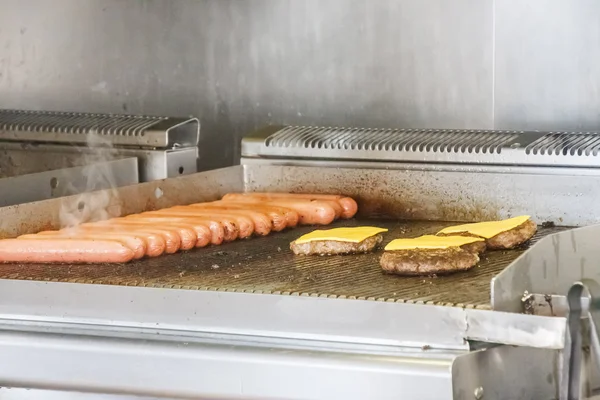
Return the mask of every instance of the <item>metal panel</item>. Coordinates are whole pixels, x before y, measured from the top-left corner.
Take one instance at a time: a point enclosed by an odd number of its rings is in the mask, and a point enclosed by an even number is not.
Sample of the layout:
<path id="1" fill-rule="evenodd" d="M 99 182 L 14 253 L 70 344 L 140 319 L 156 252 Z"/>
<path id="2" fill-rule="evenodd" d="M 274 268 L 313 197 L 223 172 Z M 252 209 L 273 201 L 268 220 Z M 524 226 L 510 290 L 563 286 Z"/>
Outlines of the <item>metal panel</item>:
<path id="1" fill-rule="evenodd" d="M 524 348 L 517 348 L 506 346 L 496 347 L 459 356 L 454 361 L 452 368 L 453 390 L 453 399 L 494 400 L 503 400 L 507 399 L 516 400 L 550 400 L 558 398 L 558 369 L 559 355 L 558 351 Z"/>
<path id="2" fill-rule="evenodd" d="M 0 318 L 7 323 L 12 321 L 12 329 L 67 323 L 72 329 L 95 326 L 106 331 L 147 331 L 151 334 L 165 336 L 182 335 L 201 337 L 208 335 L 239 335 L 252 336 L 254 341 L 280 339 L 303 341 L 318 340 L 332 347 L 391 346 L 446 350 L 467 350 L 469 339 L 489 342 L 540 348 L 559 349 L 564 346 L 566 324 L 565 318 L 549 317 L 430 305 L 303 296 L 264 295 L 257 293 L 237 293 L 210 291 L 169 289 L 32 281 L 0 280 Z"/>
<path id="3" fill-rule="evenodd" d="M 492 305 L 495 310 L 514 312 L 523 312 L 523 305 L 521 299 L 526 292 L 544 295 L 559 295 L 564 296 L 574 282 L 587 278 L 600 282 L 600 270 L 597 263 L 600 258 L 600 249 L 598 245 L 598 238 L 600 234 L 600 225 L 595 225 L 550 235 L 539 241 L 530 251 L 523 254 L 501 273 L 492 280 Z"/>
<path id="4" fill-rule="evenodd" d="M 130 185 L 138 184 L 138 162 L 134 157 L 101 163 L 96 163 L 83 167 L 75 167 L 18 176 L 0 179 L 0 207 L 9 206 L 60 197 L 74 195 L 94 190 L 105 190 Z"/>
<path id="5" fill-rule="evenodd" d="M 203 130 L 199 154 L 205 169 L 237 163 L 241 135 L 270 123 L 368 126 L 375 127 L 492 128 L 492 37 L 492 0 L 432 0 L 425 2 L 418 0 L 330 0 L 241 1 L 227 0 L 134 1 L 104 0 L 85 3 L 75 0 L 57 0 L 51 4 L 42 0 L 3 0 L 0 66 L 0 108 L 46 109 L 154 115 L 201 115 Z"/>
<path id="6" fill-rule="evenodd" d="M 124 157 L 136 157 L 138 161 L 139 179 L 144 182 L 187 175 L 197 172 L 198 147 L 193 147 L 155 150 L 134 148 L 93 148 L 75 146 L 42 144 L 29 144 L 0 142 L 0 154 L 5 161 L 0 160 L 0 166 L 3 175 L 11 176 L 23 174 L 28 171 L 35 172 L 74 166 L 84 165 L 95 162 L 112 160 Z"/>
<path id="7" fill-rule="evenodd" d="M 534 0 L 503 0 L 495 2 L 495 127 L 501 129 L 598 130 L 600 123 L 600 74 L 600 29 L 597 22 L 600 18 L 600 2 L 592 0 L 549 0 L 541 2 Z"/>
<path id="8" fill-rule="evenodd" d="M 137 335 L 136 339 L 41 333 L 18 334 L 0 330 L 0 357 L 12 362 L 0 364 L 0 380 L 4 386 L 60 389 L 106 393 L 160 396 L 170 398 L 298 400 L 343 398 L 353 400 L 361 400 L 366 398 L 420 400 L 451 400 L 452 396 L 450 369 L 452 358 L 447 356 L 413 357 L 409 354 L 393 356 L 267 346 L 259 347 L 252 343 L 204 343 L 183 337 L 178 340 L 167 340 L 158 336 Z"/>

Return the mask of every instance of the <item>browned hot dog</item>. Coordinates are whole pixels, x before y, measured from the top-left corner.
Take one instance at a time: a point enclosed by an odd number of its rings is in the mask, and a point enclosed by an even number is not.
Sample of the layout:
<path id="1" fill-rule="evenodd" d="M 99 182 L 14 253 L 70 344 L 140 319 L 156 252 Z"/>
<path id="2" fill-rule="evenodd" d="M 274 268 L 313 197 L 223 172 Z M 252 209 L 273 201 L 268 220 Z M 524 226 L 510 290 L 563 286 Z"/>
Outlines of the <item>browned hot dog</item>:
<path id="1" fill-rule="evenodd" d="M 228 242 L 235 240 L 239 237 L 239 229 L 237 221 L 231 218 L 221 217 L 203 217 L 193 210 L 185 210 L 161 209 L 161 210 L 142 213 L 141 215 L 172 218 L 184 218 L 187 220 L 188 218 L 210 220 L 216 221 L 223 227 L 223 241 Z"/>
<path id="2" fill-rule="evenodd" d="M 49 238 L 48 240 L 10 239 L 0 240 L 0 262 L 7 263 L 67 263 L 71 264 L 90 263 L 124 263 L 130 261 L 134 258 L 134 252 L 118 241 L 100 240 L 70 239 Z"/>
<path id="3" fill-rule="evenodd" d="M 78 229 L 82 229 L 91 232 L 104 232 L 106 231 L 128 233 L 148 233 L 161 236 L 165 242 L 165 253 L 170 254 L 177 252 L 181 246 L 181 237 L 173 230 L 163 229 L 143 226 L 121 225 L 110 223 L 108 219 L 107 221 L 105 221 L 90 223 L 85 223 L 78 226 Z"/>
<path id="4" fill-rule="evenodd" d="M 177 213 L 183 213 L 187 215 L 205 218 L 226 218 L 231 221 L 234 221 L 238 231 L 238 238 L 243 239 L 251 236 L 254 231 L 254 225 L 251 219 L 247 217 L 239 215 L 235 215 L 230 213 L 214 212 L 206 211 L 192 207 L 186 206 L 175 206 L 167 209 L 159 210 L 160 212 Z"/>
<path id="5" fill-rule="evenodd" d="M 115 241 L 121 243 L 132 250 L 134 253 L 134 259 L 140 259 L 146 254 L 147 248 L 146 242 L 142 239 L 138 237 L 120 234 L 108 233 L 97 233 L 91 234 L 71 229 L 68 230 L 56 231 L 44 231 L 37 234 L 29 234 L 20 236 L 16 239 L 23 240 L 49 240 L 65 238 L 70 239 L 100 240 Z"/>
<path id="6" fill-rule="evenodd" d="M 214 201 L 216 202 L 202 203 L 208 207 L 213 207 L 222 208 L 228 210 L 248 210 L 257 211 L 265 215 L 270 219 L 272 230 L 279 232 L 287 227 L 295 227 L 298 222 L 298 213 L 293 210 L 280 207 L 257 204 L 253 204 L 249 205 L 248 202 L 222 201 Z"/>
<path id="7" fill-rule="evenodd" d="M 145 223 L 160 224 L 163 226 L 173 227 L 178 226 L 194 231 L 197 237 L 195 247 L 204 247 L 211 243 L 212 237 L 211 230 L 207 224 L 199 222 L 158 218 L 149 217 L 139 214 L 135 217 L 129 216 L 124 218 L 123 220 L 132 221 L 136 221 Z"/>
<path id="8" fill-rule="evenodd" d="M 173 230 L 178 234 L 181 239 L 180 250 L 189 250 L 195 247 L 198 237 L 194 228 L 188 224 L 178 222 L 174 221 L 175 222 L 165 222 L 160 225 L 161 229 L 169 230 Z M 115 218 L 107 221 L 113 224 L 131 226 L 145 228 L 151 228 L 157 225 L 155 222 L 138 219 Z M 203 241 L 205 238 L 202 238 Z"/>
<path id="9" fill-rule="evenodd" d="M 166 244 L 164 237 L 154 233 L 140 231 L 132 232 L 125 232 L 122 230 L 112 229 L 104 229 L 101 231 L 96 230 L 90 231 L 85 229 L 81 230 L 77 227 L 75 228 L 69 228 L 61 230 L 63 231 L 71 231 L 72 229 L 76 229 L 86 235 L 90 234 L 94 237 L 98 234 L 112 234 L 122 236 L 135 237 L 143 239 L 146 245 L 146 256 L 151 257 L 156 257 L 161 255 L 165 252 Z"/>
<path id="10" fill-rule="evenodd" d="M 222 200 L 235 200 L 241 197 L 250 196 L 260 196 L 272 198 L 291 199 L 321 200 L 332 201 L 337 201 L 340 205 L 342 209 L 341 218 L 348 219 L 354 217 L 358 210 L 358 206 L 355 200 L 349 197 L 340 195 L 316 194 L 277 193 L 266 193 L 251 192 L 247 193 L 231 193 L 224 196 Z"/>
<path id="11" fill-rule="evenodd" d="M 150 212 L 139 214 L 133 214 L 124 218 L 135 219 L 155 220 L 157 223 L 174 221 L 179 222 L 183 222 L 195 225 L 203 225 L 209 227 L 210 237 L 210 243 L 214 245 L 218 245 L 222 243 L 225 236 L 225 232 L 224 228 L 219 221 L 215 220 L 186 216 L 178 216 L 161 214 L 158 212 Z"/>
<path id="12" fill-rule="evenodd" d="M 290 208 L 296 211 L 299 216 L 299 224 L 304 225 L 327 225 L 332 223 L 335 219 L 336 214 L 333 208 L 327 203 L 318 201 L 294 200 L 288 199 L 279 199 L 277 200 L 265 200 L 263 204 Z M 259 201 L 255 198 L 248 198 L 246 201 L 253 203 Z"/>
<path id="13" fill-rule="evenodd" d="M 188 206 L 201 210 L 205 210 L 211 214 L 222 215 L 230 215 L 250 218 L 254 226 L 254 233 L 260 236 L 266 236 L 272 231 L 272 223 L 270 218 L 265 214 L 249 209 L 242 210 L 229 207 L 221 206 L 210 203 L 195 203 Z"/>

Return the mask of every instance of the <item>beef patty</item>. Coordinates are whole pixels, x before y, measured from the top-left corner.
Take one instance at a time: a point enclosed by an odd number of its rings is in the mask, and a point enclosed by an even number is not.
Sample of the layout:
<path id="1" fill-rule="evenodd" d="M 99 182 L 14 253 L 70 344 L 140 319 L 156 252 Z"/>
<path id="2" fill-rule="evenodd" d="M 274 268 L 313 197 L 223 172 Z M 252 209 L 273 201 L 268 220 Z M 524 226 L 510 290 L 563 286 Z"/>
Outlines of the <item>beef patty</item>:
<path id="1" fill-rule="evenodd" d="M 372 251 L 383 241 L 383 237 L 381 234 L 377 234 L 357 243 L 331 240 L 323 240 L 313 241 L 297 244 L 295 241 L 290 243 L 290 249 L 297 255 L 330 255 L 351 254 L 364 253 Z"/>
<path id="2" fill-rule="evenodd" d="M 419 275 L 447 274 L 471 269 L 480 261 L 479 256 L 474 253 L 458 247 L 452 247 L 444 249 L 422 249 L 391 251 L 385 251 L 380 260 L 380 264 L 384 272 L 393 274 L 414 276 Z"/>
<path id="3" fill-rule="evenodd" d="M 522 224 L 510 230 L 501 233 L 488 239 L 485 239 L 487 248 L 491 250 L 513 249 L 531 239 L 537 231 L 537 224 L 530 219 Z M 479 236 L 466 232 L 458 232 L 460 233 L 438 234 L 441 236 L 462 236 L 479 237 Z"/>

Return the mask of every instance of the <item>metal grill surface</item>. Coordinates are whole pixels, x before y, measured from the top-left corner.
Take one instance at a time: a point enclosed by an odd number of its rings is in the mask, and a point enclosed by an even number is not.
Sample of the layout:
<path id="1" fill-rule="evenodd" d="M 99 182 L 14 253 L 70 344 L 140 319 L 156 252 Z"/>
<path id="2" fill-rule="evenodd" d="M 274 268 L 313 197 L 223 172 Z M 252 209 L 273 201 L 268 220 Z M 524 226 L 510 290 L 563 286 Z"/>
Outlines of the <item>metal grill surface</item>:
<path id="1" fill-rule="evenodd" d="M 346 256 L 318 257 L 294 256 L 289 249 L 289 243 L 301 235 L 315 229 L 310 227 L 301 227 L 290 231 L 275 233 L 267 237 L 244 240 L 218 246 L 124 264 L 64 265 L 0 264 L 0 279 L 11 279 L 52 281 L 133 286 L 176 288 L 196 290 L 214 290 L 354 298 L 375 300 L 420 302 L 470 307 L 489 307 L 491 278 L 519 256 L 525 249 L 490 252 L 483 257 L 479 266 L 469 271 L 452 275 L 435 277 L 403 277 L 383 274 L 378 263 L 381 253 Z M 430 222 L 367 220 L 352 220 L 334 224 L 338 226 L 370 225 L 389 228 L 384 244 L 397 237 L 412 237 L 436 232 L 450 223 Z M 567 228 L 541 228 L 532 243 L 544 236 Z"/>

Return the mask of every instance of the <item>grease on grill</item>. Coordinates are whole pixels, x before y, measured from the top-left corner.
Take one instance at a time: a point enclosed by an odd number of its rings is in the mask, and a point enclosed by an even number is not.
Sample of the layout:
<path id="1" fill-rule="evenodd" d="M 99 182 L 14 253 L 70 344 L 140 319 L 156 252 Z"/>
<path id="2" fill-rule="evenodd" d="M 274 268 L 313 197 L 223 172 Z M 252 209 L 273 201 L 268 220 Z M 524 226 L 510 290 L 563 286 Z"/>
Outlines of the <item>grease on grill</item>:
<path id="1" fill-rule="evenodd" d="M 522 253 L 523 248 L 507 251 L 486 252 L 478 266 L 469 271 L 442 277 L 401 277 L 383 274 L 379 265 L 380 251 L 370 254 L 322 257 L 316 256 L 303 257 L 295 256 L 289 249 L 289 243 L 303 234 L 313 231 L 315 227 L 302 227 L 291 230 L 272 234 L 266 237 L 243 240 L 217 246 L 121 264 L 65 265 L 8 264 L 0 265 L 0 278 L 13 279 L 69 282 L 211 290 L 273 292 L 295 294 L 342 296 L 350 298 L 364 298 L 432 302 L 438 304 L 461 304 L 469 306 L 485 306 L 489 304 L 491 278 L 498 273 Z M 393 239 L 400 237 L 414 237 L 426 234 L 433 234 L 452 223 L 401 221 L 371 220 L 358 219 L 334 223 L 331 227 L 375 225 L 390 229 L 384 236 L 383 246 Z M 532 242 L 545 235 L 565 229 L 541 227 Z"/>

